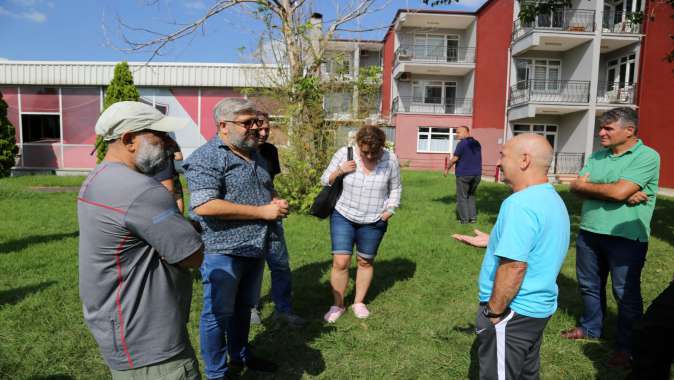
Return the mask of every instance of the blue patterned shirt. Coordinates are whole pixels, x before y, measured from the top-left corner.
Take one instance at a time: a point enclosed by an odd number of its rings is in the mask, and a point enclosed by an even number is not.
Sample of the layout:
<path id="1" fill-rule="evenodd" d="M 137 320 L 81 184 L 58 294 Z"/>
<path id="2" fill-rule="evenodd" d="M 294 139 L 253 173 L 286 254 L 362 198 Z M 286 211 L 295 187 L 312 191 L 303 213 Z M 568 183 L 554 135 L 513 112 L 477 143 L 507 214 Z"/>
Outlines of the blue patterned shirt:
<path id="1" fill-rule="evenodd" d="M 202 236 L 206 254 L 222 254 L 257 258 L 265 255 L 267 249 L 270 229 L 275 223 L 262 220 L 227 220 L 217 217 L 202 217 L 195 214 L 193 209 L 212 200 L 221 199 L 237 204 L 260 206 L 270 203 L 274 192 L 266 161 L 255 151 L 251 152 L 251 161 L 247 161 L 233 153 L 225 143 L 217 135 L 192 153 L 183 165 L 191 195 L 190 210 L 191 217 L 199 222 L 203 229 Z"/>

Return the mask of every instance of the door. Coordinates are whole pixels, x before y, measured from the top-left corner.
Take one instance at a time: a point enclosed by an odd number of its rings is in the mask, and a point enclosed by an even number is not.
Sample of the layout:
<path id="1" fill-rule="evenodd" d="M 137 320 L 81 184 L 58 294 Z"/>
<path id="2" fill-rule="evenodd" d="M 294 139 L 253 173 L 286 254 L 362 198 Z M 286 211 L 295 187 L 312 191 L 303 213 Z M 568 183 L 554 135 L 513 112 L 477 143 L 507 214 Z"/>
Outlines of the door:
<path id="1" fill-rule="evenodd" d="M 445 85 L 445 114 L 454 114 L 456 111 L 456 82 L 446 82 Z"/>
<path id="2" fill-rule="evenodd" d="M 459 41 L 458 36 L 447 35 L 446 38 L 446 58 L 447 62 L 457 62 L 459 59 L 459 54 L 458 49 Z"/>

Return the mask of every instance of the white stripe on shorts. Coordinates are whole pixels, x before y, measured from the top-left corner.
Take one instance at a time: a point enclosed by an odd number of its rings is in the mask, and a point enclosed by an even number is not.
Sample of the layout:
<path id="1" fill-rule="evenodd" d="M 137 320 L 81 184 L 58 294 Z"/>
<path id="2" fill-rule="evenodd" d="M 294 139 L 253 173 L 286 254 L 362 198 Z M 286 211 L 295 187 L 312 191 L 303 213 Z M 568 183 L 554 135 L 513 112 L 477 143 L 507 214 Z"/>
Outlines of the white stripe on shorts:
<path id="1" fill-rule="evenodd" d="M 506 329 L 506 325 L 509 320 L 514 316 L 514 311 L 511 311 L 508 316 L 495 325 L 496 335 L 497 357 L 497 368 L 498 380 L 506 380 L 505 349 Z"/>

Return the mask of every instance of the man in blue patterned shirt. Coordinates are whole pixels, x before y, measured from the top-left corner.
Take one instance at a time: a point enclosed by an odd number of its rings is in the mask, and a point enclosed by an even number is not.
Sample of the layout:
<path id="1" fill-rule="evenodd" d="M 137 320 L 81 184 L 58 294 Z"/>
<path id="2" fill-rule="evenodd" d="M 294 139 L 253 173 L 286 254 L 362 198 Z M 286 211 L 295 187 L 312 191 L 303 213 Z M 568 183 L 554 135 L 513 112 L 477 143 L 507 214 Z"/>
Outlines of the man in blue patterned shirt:
<path id="1" fill-rule="evenodd" d="M 266 162 L 256 151 L 259 134 L 267 133 L 267 129 L 261 129 L 263 121 L 259 119 L 255 105 L 247 100 L 236 98 L 227 98 L 219 102 L 214 109 L 214 115 L 218 130 L 218 134 L 193 153 L 184 163 L 185 173 L 191 195 L 190 209 L 193 217 L 199 221 L 203 230 L 202 236 L 205 246 L 205 256 L 201 271 L 204 288 L 204 304 L 200 322 L 200 345 L 208 379 L 228 379 L 231 373 L 240 372 L 244 366 L 250 369 L 271 372 L 276 371 L 276 365 L 253 355 L 248 346 L 248 337 L 250 326 L 250 309 L 258 303 L 264 265 L 264 258 L 269 248 L 279 237 L 271 226 L 288 214 L 288 202 L 276 197 Z"/>

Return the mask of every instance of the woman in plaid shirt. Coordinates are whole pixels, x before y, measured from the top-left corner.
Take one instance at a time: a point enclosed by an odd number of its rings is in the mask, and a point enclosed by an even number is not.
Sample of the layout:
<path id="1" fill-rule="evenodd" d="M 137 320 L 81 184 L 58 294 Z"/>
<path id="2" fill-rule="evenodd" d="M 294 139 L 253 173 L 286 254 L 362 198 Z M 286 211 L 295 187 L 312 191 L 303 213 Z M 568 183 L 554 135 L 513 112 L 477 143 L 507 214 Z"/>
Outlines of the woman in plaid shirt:
<path id="1" fill-rule="evenodd" d="M 402 188 L 400 178 L 400 166 L 394 153 L 384 149 L 386 137 L 382 130 L 374 126 L 364 126 L 356 133 L 356 146 L 353 159 L 349 161 L 346 147 L 339 149 L 334 155 L 328 167 L 320 178 L 324 185 L 331 185 L 338 177 L 343 176 L 343 190 L 330 219 L 333 262 L 330 280 L 334 299 L 334 303 L 324 317 L 327 322 L 334 323 L 345 311 L 344 296 L 349 280 L 349 268 L 354 245 L 356 245 L 357 264 L 356 291 L 352 311 L 357 318 L 367 318 L 370 312 L 363 302 L 369 288 L 373 274 L 373 262 L 380 243 L 387 229 L 389 219 L 395 214 L 395 209 L 399 207 Z"/>

